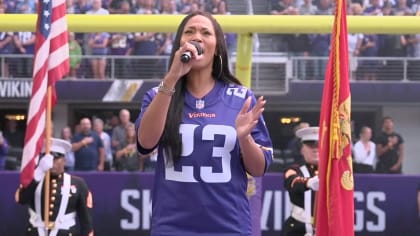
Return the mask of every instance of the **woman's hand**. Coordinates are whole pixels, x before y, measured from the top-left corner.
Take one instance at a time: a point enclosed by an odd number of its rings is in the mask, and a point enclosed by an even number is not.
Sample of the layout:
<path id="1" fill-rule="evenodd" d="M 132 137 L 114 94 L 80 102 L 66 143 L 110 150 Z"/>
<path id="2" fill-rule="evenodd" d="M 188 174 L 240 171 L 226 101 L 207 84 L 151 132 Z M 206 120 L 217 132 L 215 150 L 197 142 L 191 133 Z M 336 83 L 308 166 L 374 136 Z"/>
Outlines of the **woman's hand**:
<path id="1" fill-rule="evenodd" d="M 169 71 L 169 74 L 178 79 L 185 75 L 186 74 L 191 70 L 193 62 L 202 58 L 202 55 L 198 55 L 197 50 L 197 49 L 192 43 L 186 42 L 177 50 L 174 56 L 174 58 Z M 189 62 L 185 63 L 181 62 L 180 58 L 183 52 L 191 52 L 192 56 L 192 58 Z"/>
<path id="2" fill-rule="evenodd" d="M 242 108 L 237 116 L 236 120 L 235 121 L 235 125 L 238 138 L 239 139 L 245 137 L 250 134 L 252 130 L 256 125 L 258 122 L 259 117 L 262 113 L 264 110 L 264 106 L 266 102 L 262 96 L 260 97 L 259 97 L 256 103 L 252 109 L 250 111 L 249 109 L 251 102 L 251 97 L 248 97 L 244 103 Z"/>

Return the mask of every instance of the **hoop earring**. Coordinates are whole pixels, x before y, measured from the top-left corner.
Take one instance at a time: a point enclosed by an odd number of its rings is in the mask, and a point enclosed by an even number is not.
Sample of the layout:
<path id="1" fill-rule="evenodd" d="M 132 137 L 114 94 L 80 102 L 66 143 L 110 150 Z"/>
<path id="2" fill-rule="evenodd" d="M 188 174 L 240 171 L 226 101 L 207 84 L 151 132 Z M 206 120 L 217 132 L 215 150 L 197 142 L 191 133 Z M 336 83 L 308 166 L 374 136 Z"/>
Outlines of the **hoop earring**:
<path id="1" fill-rule="evenodd" d="M 219 73 L 217 78 L 220 78 L 222 76 L 223 70 L 223 63 L 221 55 L 216 56 L 218 57 L 220 67 L 219 68 Z"/>

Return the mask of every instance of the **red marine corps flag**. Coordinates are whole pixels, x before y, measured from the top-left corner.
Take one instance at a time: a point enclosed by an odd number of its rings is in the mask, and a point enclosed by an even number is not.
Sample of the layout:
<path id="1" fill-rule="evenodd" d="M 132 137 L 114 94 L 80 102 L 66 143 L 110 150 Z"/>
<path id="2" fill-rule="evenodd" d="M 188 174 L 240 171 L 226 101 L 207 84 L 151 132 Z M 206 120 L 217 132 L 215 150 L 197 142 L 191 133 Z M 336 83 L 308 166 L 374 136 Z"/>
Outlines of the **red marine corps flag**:
<path id="1" fill-rule="evenodd" d="M 354 222 L 353 181 L 353 176 L 351 150 L 351 139 L 350 116 L 351 103 L 348 73 L 347 25 L 346 20 L 346 7 L 345 0 L 336 0 L 336 10 L 332 32 L 329 59 L 326 70 L 321 106 L 319 129 L 319 180 L 320 178 L 319 190 L 317 194 L 315 228 L 317 236 L 354 236 L 354 231 L 353 226 Z"/>
<path id="2" fill-rule="evenodd" d="M 21 168 L 20 181 L 20 185 L 27 186 L 33 178 L 35 164 L 35 160 L 41 150 L 46 134 L 45 130 L 48 125 L 51 110 L 47 109 L 49 103 L 52 107 L 55 103 L 54 83 L 68 73 L 69 67 L 69 51 L 67 41 L 67 34 L 66 9 L 65 0 L 38 0 L 37 11 L 38 15 L 36 29 L 36 37 L 33 67 L 33 77 L 32 90 L 28 112 Z"/>

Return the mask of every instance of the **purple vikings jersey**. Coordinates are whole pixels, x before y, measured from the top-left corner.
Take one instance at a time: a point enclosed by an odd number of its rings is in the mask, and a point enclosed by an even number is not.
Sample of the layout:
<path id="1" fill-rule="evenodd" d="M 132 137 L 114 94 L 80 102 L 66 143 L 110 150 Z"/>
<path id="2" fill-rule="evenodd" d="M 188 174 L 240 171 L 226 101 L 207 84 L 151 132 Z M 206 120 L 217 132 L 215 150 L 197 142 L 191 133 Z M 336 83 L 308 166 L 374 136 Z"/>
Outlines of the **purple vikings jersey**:
<path id="1" fill-rule="evenodd" d="M 186 92 L 180 133 L 182 138 L 182 157 L 174 166 L 163 154 L 163 150 L 159 147 L 155 178 L 155 182 L 153 195 L 152 236 L 195 236 L 199 234 L 210 236 L 251 235 L 251 225 L 249 205 L 246 194 L 247 182 L 246 172 L 241 159 L 235 126 L 235 120 L 247 97 L 252 96 L 252 106 L 256 103 L 256 99 L 250 90 L 238 85 L 228 85 L 217 81 L 214 87 L 201 101 Z M 272 144 L 262 115 L 252 133 L 255 142 L 263 148 L 267 169 L 272 160 Z M 157 88 L 153 88 L 146 93 L 143 100 L 141 112 L 136 123 L 137 128 L 144 112 L 157 92 Z M 138 145 L 139 151 L 144 153 L 148 151 Z"/>

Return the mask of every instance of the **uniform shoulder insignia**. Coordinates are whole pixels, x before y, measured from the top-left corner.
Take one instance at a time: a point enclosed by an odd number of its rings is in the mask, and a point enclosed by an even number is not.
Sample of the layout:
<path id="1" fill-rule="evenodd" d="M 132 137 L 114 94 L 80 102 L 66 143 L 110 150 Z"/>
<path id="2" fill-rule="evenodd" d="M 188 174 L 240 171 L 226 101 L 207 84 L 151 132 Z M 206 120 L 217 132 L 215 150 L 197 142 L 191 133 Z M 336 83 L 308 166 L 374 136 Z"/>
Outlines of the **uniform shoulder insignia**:
<path id="1" fill-rule="evenodd" d="M 73 195 L 74 194 L 77 192 L 77 187 L 75 185 L 71 185 L 70 187 L 70 191 Z"/>

